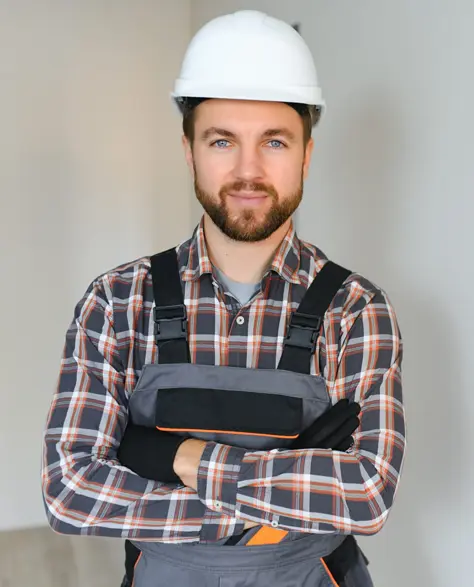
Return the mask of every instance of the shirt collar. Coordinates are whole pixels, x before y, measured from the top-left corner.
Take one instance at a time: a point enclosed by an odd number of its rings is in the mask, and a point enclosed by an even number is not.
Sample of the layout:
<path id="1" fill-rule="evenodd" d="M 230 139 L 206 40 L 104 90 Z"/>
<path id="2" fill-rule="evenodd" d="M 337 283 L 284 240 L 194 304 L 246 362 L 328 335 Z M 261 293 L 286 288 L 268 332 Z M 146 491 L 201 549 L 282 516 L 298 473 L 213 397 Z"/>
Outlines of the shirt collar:
<path id="1" fill-rule="evenodd" d="M 297 236 L 293 223 L 291 225 L 283 240 L 277 250 L 270 266 L 269 270 L 275 272 L 288 282 L 300 284 L 299 274 L 301 249 L 299 238 Z"/>
<path id="2" fill-rule="evenodd" d="M 297 236 L 293 223 L 278 248 L 269 267 L 268 271 L 273 271 L 289 282 L 299 284 L 300 280 L 298 275 L 298 271 L 300 266 L 300 242 Z M 204 233 L 204 218 L 202 217 L 192 237 L 188 243 L 188 259 L 182 266 L 182 271 L 181 276 L 183 281 L 193 281 L 198 280 L 203 274 L 212 274 L 212 265 L 209 256 Z"/>

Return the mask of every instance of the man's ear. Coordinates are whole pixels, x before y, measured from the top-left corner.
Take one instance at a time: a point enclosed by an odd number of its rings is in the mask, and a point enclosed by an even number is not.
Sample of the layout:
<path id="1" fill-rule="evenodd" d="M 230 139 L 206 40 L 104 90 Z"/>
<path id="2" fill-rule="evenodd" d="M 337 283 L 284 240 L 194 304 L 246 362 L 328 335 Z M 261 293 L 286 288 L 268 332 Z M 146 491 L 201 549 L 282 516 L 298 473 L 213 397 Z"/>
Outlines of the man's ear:
<path id="1" fill-rule="evenodd" d="M 310 138 L 306 146 L 305 151 L 303 167 L 303 178 L 306 179 L 308 175 L 311 161 L 312 154 L 314 146 L 314 139 Z"/>
<path id="2" fill-rule="evenodd" d="M 194 169 L 193 158 L 192 147 L 190 142 L 188 138 L 184 135 L 182 137 L 182 143 L 184 151 L 186 162 L 192 177 L 194 180 Z"/>

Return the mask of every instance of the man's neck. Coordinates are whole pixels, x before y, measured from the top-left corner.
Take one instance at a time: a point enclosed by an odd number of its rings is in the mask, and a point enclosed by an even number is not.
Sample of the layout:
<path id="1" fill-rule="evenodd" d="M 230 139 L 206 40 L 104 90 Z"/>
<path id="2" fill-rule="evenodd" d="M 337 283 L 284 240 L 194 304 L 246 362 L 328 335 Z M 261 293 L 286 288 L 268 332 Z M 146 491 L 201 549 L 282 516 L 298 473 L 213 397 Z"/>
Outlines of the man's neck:
<path id="1" fill-rule="evenodd" d="M 204 231 L 209 257 L 212 263 L 233 281 L 244 283 L 259 283 L 272 261 L 276 251 L 287 233 L 291 225 L 291 219 L 286 222 L 266 240 L 258 242 L 244 242 L 232 240 L 221 232 L 205 213 L 204 220 Z"/>

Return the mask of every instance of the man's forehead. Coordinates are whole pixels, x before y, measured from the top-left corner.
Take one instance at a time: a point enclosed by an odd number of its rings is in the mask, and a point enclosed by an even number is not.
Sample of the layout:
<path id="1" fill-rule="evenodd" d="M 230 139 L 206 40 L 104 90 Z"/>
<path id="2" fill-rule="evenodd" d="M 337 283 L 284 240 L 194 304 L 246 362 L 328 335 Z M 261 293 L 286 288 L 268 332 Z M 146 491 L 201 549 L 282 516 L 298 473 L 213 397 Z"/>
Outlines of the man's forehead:
<path id="1" fill-rule="evenodd" d="M 286 128 L 295 132 L 301 125 L 301 118 L 294 108 L 284 103 L 278 102 L 269 102 L 245 100 L 232 100 L 210 99 L 203 102 L 196 108 L 195 119 L 196 131 L 204 132 L 211 127 L 226 129 L 232 132 L 247 131 L 259 132 L 263 133 L 269 130 L 281 128 Z"/>

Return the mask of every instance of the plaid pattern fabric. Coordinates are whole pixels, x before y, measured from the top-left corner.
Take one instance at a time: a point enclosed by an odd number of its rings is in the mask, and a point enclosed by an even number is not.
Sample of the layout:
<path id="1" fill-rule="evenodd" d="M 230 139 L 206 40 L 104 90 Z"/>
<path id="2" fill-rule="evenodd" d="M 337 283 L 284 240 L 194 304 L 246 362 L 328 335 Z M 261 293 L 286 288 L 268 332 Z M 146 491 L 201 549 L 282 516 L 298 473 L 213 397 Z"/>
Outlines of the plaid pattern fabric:
<path id="1" fill-rule="evenodd" d="M 53 397 L 44 437 L 42 483 L 45 505 L 50 525 L 56 532 L 123 537 L 176 543 L 193 542 L 214 542 L 242 531 L 244 521 L 251 520 L 295 531 L 367 534 L 378 532 L 386 519 L 395 495 L 404 457 L 405 433 L 401 385 L 402 344 L 395 313 L 385 293 L 360 275 L 352 274 L 338 293 L 326 314 L 311 373 L 323 375 L 333 404 L 344 396 L 362 403 L 361 424 L 354 438 L 355 444 L 348 453 L 312 449 L 254 452 L 208 442 L 198 474 L 198 492 L 184 486 L 159 483 L 143 479 L 118 463 L 116 455 L 127 421 L 128 403 L 144 365 L 158 360 L 153 334 L 152 310 L 154 306 L 149 257 L 142 257 L 95 278 L 78 304 L 66 336 L 57 389 Z M 279 247 L 255 297 L 243 308 L 217 281 L 206 249 L 202 221 L 191 239 L 177 247 L 188 317 L 191 358 L 194 363 L 254 368 L 275 368 L 278 364 L 288 321 L 314 278 L 327 259 L 319 249 L 298 239 L 292 227 Z"/>

